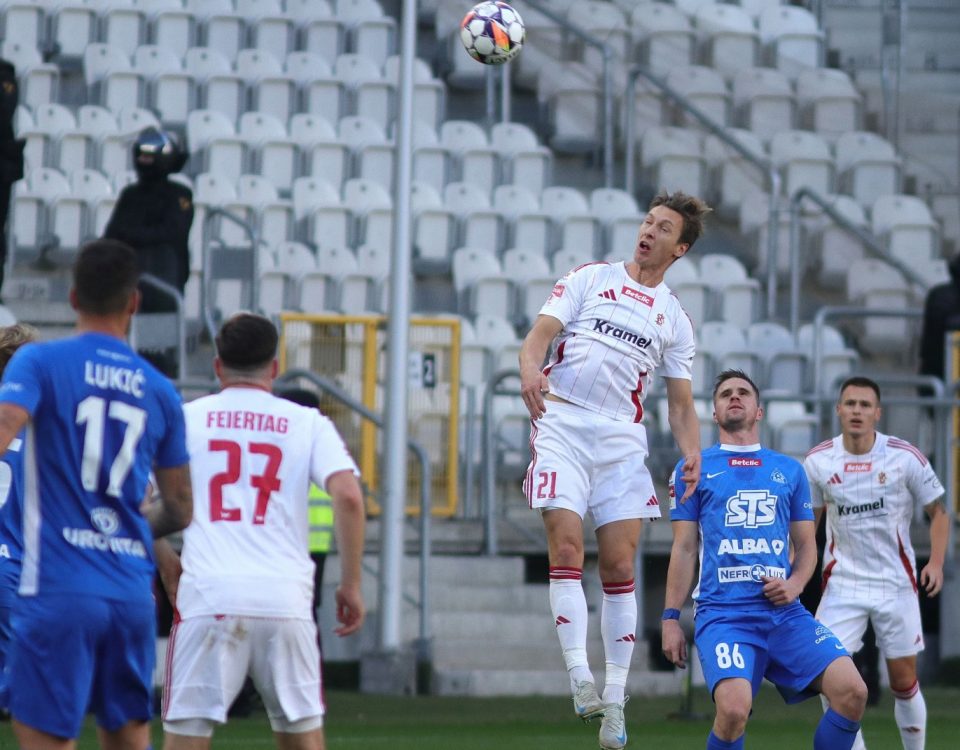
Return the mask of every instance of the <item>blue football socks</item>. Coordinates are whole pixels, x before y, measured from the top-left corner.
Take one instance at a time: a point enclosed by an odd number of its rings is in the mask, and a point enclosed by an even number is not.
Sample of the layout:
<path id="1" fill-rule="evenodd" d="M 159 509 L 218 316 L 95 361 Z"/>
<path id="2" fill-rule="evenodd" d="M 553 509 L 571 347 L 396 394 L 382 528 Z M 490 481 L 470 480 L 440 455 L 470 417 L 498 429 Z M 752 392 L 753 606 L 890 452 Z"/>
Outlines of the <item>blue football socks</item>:
<path id="1" fill-rule="evenodd" d="M 744 744 L 745 734 L 732 741 L 719 740 L 711 730 L 707 741 L 706 750 L 743 750 Z"/>
<path id="2" fill-rule="evenodd" d="M 833 710 L 832 708 L 828 708 L 818 725 L 814 738 L 814 750 L 851 750 L 860 727 L 860 723 L 846 718 Z"/>

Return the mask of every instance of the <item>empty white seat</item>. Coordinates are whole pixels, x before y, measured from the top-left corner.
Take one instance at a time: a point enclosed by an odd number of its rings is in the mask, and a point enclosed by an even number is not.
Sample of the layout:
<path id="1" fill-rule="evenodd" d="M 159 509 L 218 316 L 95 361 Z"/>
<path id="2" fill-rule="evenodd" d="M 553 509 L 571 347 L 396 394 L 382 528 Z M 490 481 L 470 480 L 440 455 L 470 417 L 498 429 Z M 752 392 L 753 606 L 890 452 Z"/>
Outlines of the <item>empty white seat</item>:
<path id="1" fill-rule="evenodd" d="M 414 218 L 413 235 L 413 248 L 416 272 L 422 275 L 441 274 L 449 274 L 450 266 L 450 255 L 458 237 L 458 219 L 452 211 L 444 206 L 442 197 L 434 187 L 426 183 L 415 181 L 411 183 L 411 210 Z"/>
<path id="2" fill-rule="evenodd" d="M 349 41 L 349 48 L 353 51 L 376 60 L 381 66 L 388 56 L 396 53 L 396 24 L 393 18 L 386 16 L 377 0 L 337 0 L 335 5 L 336 15 L 348 29 Z"/>
<path id="3" fill-rule="evenodd" d="M 551 266 L 554 273 L 555 277 L 559 278 L 574 269 L 585 264 L 597 262 L 594 256 L 592 247 L 565 247 L 558 250 L 550 257 Z"/>
<path id="4" fill-rule="evenodd" d="M 117 4 L 104 8 L 101 15 L 101 37 L 104 43 L 111 45 L 121 50 L 128 56 L 132 56 L 136 48 L 145 41 L 146 19 L 143 11 L 130 5 Z"/>
<path id="5" fill-rule="evenodd" d="M 292 142 L 282 121 L 270 113 L 258 112 L 248 112 L 241 115 L 238 136 L 245 141 L 250 155 L 250 167 L 252 172 L 264 176 L 278 189 L 286 193 L 291 190 L 294 179 L 299 176 L 300 153 L 296 143 Z"/>
<path id="6" fill-rule="evenodd" d="M 515 305 L 513 282 L 503 273 L 500 263 L 495 254 L 477 248 L 461 247 L 454 251 L 452 257 L 452 273 L 454 285 L 458 296 L 458 307 L 462 314 L 476 314 L 482 311 L 494 310 L 511 317 Z"/>
<path id="7" fill-rule="evenodd" d="M 30 41 L 21 41 L 16 37 L 5 37 L 0 50 L 0 56 L 15 66 L 19 81 L 19 103 L 31 107 L 57 100 L 60 80 L 60 72 L 57 65 L 43 62 L 39 51 Z"/>
<path id="8" fill-rule="evenodd" d="M 454 156 L 453 175 L 456 181 L 468 181 L 489 193 L 499 181 L 500 169 L 498 153 L 490 144 L 488 137 L 483 128 L 473 122 L 465 120 L 447 120 L 441 126 L 439 134 L 441 145 L 446 146 Z"/>
<path id="9" fill-rule="evenodd" d="M 595 151 L 601 141 L 602 113 L 602 98 L 597 74 L 582 63 L 566 62 L 558 65 L 545 66 L 540 72 L 537 83 L 538 98 L 546 113 L 550 134 L 548 140 L 553 150 L 570 153 L 581 153 Z"/>
<path id="10" fill-rule="evenodd" d="M 236 59 L 238 52 L 246 45 L 247 27 L 245 19 L 236 12 L 232 2 L 221 2 L 217 0 L 186 0 L 186 8 L 193 11 L 201 26 L 201 33 L 205 46 L 215 49 L 231 60 Z"/>
<path id="11" fill-rule="evenodd" d="M 292 76 L 285 73 L 280 61 L 267 51 L 256 49 L 242 49 L 237 53 L 235 65 L 237 73 L 247 82 L 252 110 L 270 112 L 285 120 L 295 111 L 298 102 L 297 95 L 297 86 Z"/>
<path id="12" fill-rule="evenodd" d="M 333 309 L 339 309 L 342 301 L 340 281 L 343 277 L 357 273 L 357 261 L 352 251 L 344 247 L 327 246 L 318 250 L 316 268 L 305 272 L 300 278 L 300 308 L 306 312 L 316 312 Z"/>
<path id="13" fill-rule="evenodd" d="M 380 66 L 376 60 L 354 53 L 346 53 L 337 57 L 333 70 L 335 77 L 343 82 L 347 91 L 349 104 L 347 110 L 352 114 L 368 117 L 376 121 L 386 132 L 394 118 L 394 84 L 383 77 Z"/>
<path id="14" fill-rule="evenodd" d="M 641 161 L 646 177 L 646 183 L 658 189 L 663 189 L 671 192 L 681 190 L 693 195 L 703 194 L 706 168 L 702 154 L 699 133 L 691 129 L 675 127 L 652 127 L 643 132 L 641 143 Z"/>
<path id="15" fill-rule="evenodd" d="M 629 59 L 632 48 L 632 36 L 626 16 L 622 10 L 606 0 L 581 0 L 575 3 L 570 3 L 566 11 L 567 18 L 578 27 L 595 37 L 603 40 L 612 49 L 615 59 Z M 599 72 L 603 69 L 603 51 L 589 45 L 583 45 L 582 58 L 587 66 Z"/>
<path id="16" fill-rule="evenodd" d="M 819 214 L 804 223 L 809 226 L 813 240 L 811 244 L 815 258 L 811 268 L 816 269 L 819 282 L 826 287 L 841 288 L 846 282 L 847 272 L 852 262 L 866 256 L 866 250 L 862 241 L 825 214 Z M 823 196 L 831 200 L 831 207 L 855 226 L 865 230 L 869 227 L 864 210 L 853 198 L 843 195 Z"/>
<path id="17" fill-rule="evenodd" d="M 490 137 L 492 148 L 499 153 L 501 161 L 500 182 L 522 185 L 536 192 L 540 191 L 551 182 L 553 160 L 551 151 L 540 144 L 532 130 L 523 124 L 511 122 L 499 122 L 491 126 Z"/>
<path id="18" fill-rule="evenodd" d="M 714 209 L 724 218 L 731 219 L 738 217 L 741 206 L 748 196 L 764 189 L 767 181 L 765 172 L 717 136 L 712 134 L 704 138 L 704 154 L 710 173 Z M 766 158 L 766 151 L 760 138 L 749 130 L 729 128 L 725 132 L 761 160 Z"/>
<path id="19" fill-rule="evenodd" d="M 350 172 L 355 176 L 375 180 L 388 189 L 392 189 L 394 165 L 394 148 L 392 142 L 388 140 L 383 128 L 374 120 L 365 117 L 348 115 L 340 119 L 338 126 L 338 135 L 340 140 L 349 146 L 353 157 L 353 166 Z"/>
<path id="20" fill-rule="evenodd" d="M 740 369 L 749 374 L 759 372 L 759 356 L 748 346 L 742 327 L 738 324 L 722 321 L 707 321 L 700 326 L 697 345 L 698 355 L 702 352 L 709 357 L 710 371 L 704 374 L 706 384 L 711 382 L 718 373 L 728 369 Z"/>
<path id="21" fill-rule="evenodd" d="M 816 17 L 806 9 L 795 6 L 782 5 L 768 8 L 762 11 L 758 18 L 758 26 L 761 42 L 767 46 L 767 58 L 769 63 L 790 75 L 797 75 L 802 69 L 821 67 L 823 57 L 823 33 L 818 27 Z"/>
<path id="22" fill-rule="evenodd" d="M 785 327 L 771 321 L 759 321 L 751 324 L 747 329 L 746 336 L 748 345 L 757 353 L 763 365 L 762 382 L 765 388 L 784 390 L 793 393 L 802 393 L 806 387 L 808 360 L 807 354 L 802 350 L 793 334 Z"/>
<path id="23" fill-rule="evenodd" d="M 236 0 L 236 11 L 246 19 L 251 31 L 251 46 L 268 52 L 282 60 L 294 47 L 296 40 L 296 21 L 285 13 L 279 0 Z"/>
<path id="24" fill-rule="evenodd" d="M 71 58 L 78 59 L 82 57 L 87 44 L 95 41 L 98 33 L 99 16 L 97 8 L 79 2 L 75 3 L 62 4 L 50 17 L 52 42 L 59 48 L 59 57 L 64 58 Z"/>
<path id="25" fill-rule="evenodd" d="M 845 132 L 859 130 L 861 126 L 862 116 L 862 97 L 847 73 L 839 69 L 827 68 L 811 68 L 799 72 L 796 82 L 796 96 L 802 126 L 816 131 L 825 137 L 834 138 Z"/>
<path id="26" fill-rule="evenodd" d="M 133 69 L 129 56 L 122 48 L 99 43 L 94 43 L 87 46 L 83 57 L 84 74 L 87 85 L 91 87 L 94 100 L 115 112 L 123 107 L 142 106 L 144 99 L 144 83 L 143 76 Z"/>
<path id="27" fill-rule="evenodd" d="M 795 121 L 795 109 L 793 92 L 790 82 L 784 73 L 774 68 L 741 68 L 733 77 L 733 98 L 735 110 L 735 120 L 739 126 L 751 131 L 762 138 L 769 139 L 777 132 L 793 129 Z"/>
<path id="28" fill-rule="evenodd" d="M 900 193 L 900 160 L 893 145 L 882 137 L 874 133 L 865 131 L 851 131 L 840 135 L 835 143 L 836 165 L 839 178 L 839 187 L 841 191 L 854 197 L 862 206 L 871 207 L 879 196 Z"/>
<path id="29" fill-rule="evenodd" d="M 287 15 L 294 19 L 297 25 L 301 48 L 306 51 L 318 54 L 326 58 L 331 63 L 345 48 L 346 28 L 334 14 L 330 3 L 326 0 L 287 0 L 284 4 Z"/>
<path id="30" fill-rule="evenodd" d="M 554 238 L 553 246 L 559 248 L 582 248 L 596 255 L 598 243 L 600 239 L 600 223 L 591 211 L 587 197 L 576 188 L 561 186 L 552 186 L 544 189 L 541 195 L 541 208 L 552 220 L 554 227 Z"/>
<path id="31" fill-rule="evenodd" d="M 471 183 L 453 182 L 445 186 L 443 196 L 444 206 L 457 216 L 459 225 L 457 244 L 472 247 L 488 247 L 494 250 L 501 248 L 503 244 L 504 228 L 504 218 L 492 207 L 488 194 L 480 187 Z"/>
<path id="32" fill-rule="evenodd" d="M 797 336 L 799 346 L 807 355 L 811 365 L 809 369 L 810 377 L 809 387 L 814 387 L 815 376 L 819 376 L 820 390 L 821 394 L 835 395 L 839 381 L 853 373 L 859 364 L 859 356 L 855 350 L 847 346 L 842 334 L 833 326 L 825 324 L 818 327 L 813 323 L 805 323 L 799 328 Z M 819 331 L 819 349 L 816 345 Z"/>
<path id="33" fill-rule="evenodd" d="M 237 180 L 246 170 L 246 144 L 236 135 L 233 122 L 221 112 L 210 110 L 194 110 L 188 114 L 187 127 L 187 139 L 192 155 L 196 154 L 202 170 L 216 173 L 227 179 Z"/>
<path id="34" fill-rule="evenodd" d="M 757 319 L 759 296 L 759 282 L 749 277 L 740 261 L 732 256 L 724 254 L 706 254 L 701 257 L 699 262 L 700 278 L 714 291 L 715 309 L 722 320 L 745 328 Z"/>
<path id="35" fill-rule="evenodd" d="M 670 4 L 650 2 L 637 3 L 630 16 L 630 24 L 636 44 L 636 60 L 649 66 L 655 73 L 664 74 L 677 67 L 688 65 L 694 60 L 695 36 L 688 16 L 675 6 Z"/>
<path id="36" fill-rule="evenodd" d="M 764 419 L 771 434 L 770 443 L 775 450 L 802 460 L 811 447 L 816 444 L 819 428 L 819 421 L 816 416 L 808 412 L 804 403 L 799 401 L 771 400 L 766 401 L 764 412 Z M 772 395 L 773 391 L 768 390 L 765 395 Z"/>
<path id="37" fill-rule="evenodd" d="M 420 58 L 416 58 L 413 62 L 414 84 L 414 101 L 413 108 L 418 119 L 431 124 L 434 128 L 438 127 L 445 118 L 446 104 L 446 89 L 442 80 L 435 78 L 429 64 Z M 383 72 L 384 78 L 393 85 L 395 93 L 400 82 L 400 56 L 392 55 L 384 61 Z M 393 111 L 398 111 L 398 104 L 394 104 Z"/>
<path id="38" fill-rule="evenodd" d="M 133 58 L 133 67 L 144 76 L 146 84 L 146 103 L 157 112 L 164 125 L 181 125 L 185 123 L 189 112 L 196 107 L 196 87 L 192 76 L 182 69 L 181 59 L 173 50 L 157 45 L 142 45 L 136 48 Z"/>
<path id="39" fill-rule="evenodd" d="M 501 185 L 494 189 L 492 207 L 503 216 L 506 223 L 506 245 L 513 246 L 546 255 L 551 246 L 552 236 L 552 222 L 550 216 L 541 209 L 539 198 L 529 190 L 519 185 Z"/>
<path id="40" fill-rule="evenodd" d="M 347 145 L 339 141 L 333 125 L 321 115 L 304 113 L 297 113 L 289 120 L 289 137 L 299 147 L 302 158 L 301 173 L 311 175 L 323 175 L 324 179 L 339 189 L 350 171 L 350 151 Z"/>
<path id="41" fill-rule="evenodd" d="M 710 314 L 711 290 L 707 283 L 702 279 L 696 262 L 693 258 L 686 255 L 675 260 L 667 269 L 664 275 L 664 280 L 668 287 L 674 292 L 693 323 L 695 327 L 708 319 Z"/>
<path id="42" fill-rule="evenodd" d="M 347 247 L 349 242 L 352 228 L 352 219 L 349 209 L 341 203 L 340 191 L 324 180 L 316 177 L 301 177 L 294 181 L 292 193 L 295 217 L 298 223 L 297 232 L 298 238 L 319 247 Z"/>
<path id="43" fill-rule="evenodd" d="M 789 130 L 776 133 L 771 139 L 769 148 L 771 161 L 781 171 L 783 178 L 783 188 L 786 195 L 791 195 L 803 186 L 822 194 L 833 193 L 834 171 L 833 160 L 829 145 L 815 133 L 798 130 Z"/>
<path id="44" fill-rule="evenodd" d="M 681 94 L 705 114 L 716 122 L 723 125 L 728 124 L 730 113 L 730 95 L 723 78 L 716 70 L 705 66 L 691 65 L 673 69 L 667 75 L 667 83 Z M 678 125 L 693 125 L 696 121 L 681 108 L 675 108 L 673 122 Z"/>
<path id="45" fill-rule="evenodd" d="M 363 178 L 352 178 L 345 183 L 343 189 L 343 204 L 351 210 L 354 220 L 354 225 L 352 229 L 351 246 L 357 246 L 361 244 L 380 244 L 391 247 L 393 238 L 393 210 L 391 196 L 383 186 L 376 181 Z"/>
<path id="46" fill-rule="evenodd" d="M 503 272 L 506 277 L 514 281 L 517 294 L 517 304 L 516 309 L 521 319 L 527 324 L 532 324 L 544 303 L 549 297 L 556 282 L 556 277 L 551 270 L 545 257 L 540 253 L 522 248 L 510 248 L 503 253 Z"/>
<path id="47" fill-rule="evenodd" d="M 930 259 L 939 256 L 939 229 L 926 203 L 918 197 L 898 194 L 881 196 L 876 199 L 871 210 L 871 223 L 873 232 L 883 239 L 889 252 L 893 255 L 909 265 L 915 259 Z"/>
<path id="48" fill-rule="evenodd" d="M 734 73 L 744 67 L 757 64 L 759 55 L 759 35 L 749 15 L 743 10 L 734 5 L 705 3 L 697 8 L 694 17 L 695 27 L 700 38 L 704 61 L 715 69 L 729 75 Z"/>
<path id="49" fill-rule="evenodd" d="M 853 262 L 848 270 L 847 283 L 847 296 L 853 304 L 880 311 L 891 312 L 908 309 L 911 300 L 909 287 L 900 272 L 883 261 L 870 258 L 863 258 Z M 861 349 L 877 354 L 906 350 L 914 326 L 905 318 L 882 316 L 863 318 L 857 325 L 859 332 L 858 340 Z"/>
<path id="50" fill-rule="evenodd" d="M 183 8 L 182 3 L 175 1 L 162 7 L 157 7 L 147 20 L 148 24 L 148 37 L 152 43 L 169 50 L 182 58 L 188 49 L 196 44 L 198 26 L 194 14 Z"/>

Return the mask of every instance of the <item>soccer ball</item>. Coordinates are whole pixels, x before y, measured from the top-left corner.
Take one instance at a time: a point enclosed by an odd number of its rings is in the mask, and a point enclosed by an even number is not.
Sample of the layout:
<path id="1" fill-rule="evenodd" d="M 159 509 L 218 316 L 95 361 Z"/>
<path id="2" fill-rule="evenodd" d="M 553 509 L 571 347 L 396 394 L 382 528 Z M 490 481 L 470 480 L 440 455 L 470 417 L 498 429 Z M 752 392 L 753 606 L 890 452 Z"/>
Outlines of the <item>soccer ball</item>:
<path id="1" fill-rule="evenodd" d="M 525 28 L 521 17 L 508 3 L 500 1 L 480 2 L 470 10 L 461 22 L 460 37 L 467 52 L 476 60 L 484 64 L 499 65 L 511 61 L 520 51 L 525 39 Z"/>

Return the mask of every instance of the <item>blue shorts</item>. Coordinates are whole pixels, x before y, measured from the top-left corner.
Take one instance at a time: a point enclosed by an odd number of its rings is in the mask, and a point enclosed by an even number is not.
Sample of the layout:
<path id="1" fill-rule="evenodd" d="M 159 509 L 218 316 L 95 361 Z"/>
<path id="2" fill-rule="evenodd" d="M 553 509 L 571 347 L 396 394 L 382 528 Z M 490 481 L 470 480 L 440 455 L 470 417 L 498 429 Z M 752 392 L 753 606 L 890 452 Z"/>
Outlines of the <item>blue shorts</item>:
<path id="1" fill-rule="evenodd" d="M 819 623 L 799 602 L 785 608 L 751 611 L 747 610 L 703 609 L 697 612 L 695 623 L 695 644 L 711 696 L 718 682 L 731 678 L 743 678 L 752 683 L 754 697 L 763 678 L 771 680 L 788 704 L 799 702 L 816 694 L 809 687 L 835 659 L 849 654 L 829 628 Z"/>
<path id="2" fill-rule="evenodd" d="M 152 718 L 153 674 L 156 655 L 155 605 L 152 598 L 124 602 L 82 595 L 46 594 L 38 597 L 20 597 L 12 617 L 14 640 L 10 655 L 10 680 L 16 687 L 10 698 L 10 710 L 15 719 L 37 730 L 63 738 L 77 738 L 88 709 L 96 715 L 98 725 L 108 731 L 116 731 L 131 721 L 148 721 Z"/>
<path id="3" fill-rule="evenodd" d="M 17 598 L 16 587 L 9 586 L 6 581 L 0 579 L 0 709 L 9 709 L 9 689 L 8 656 L 11 646 L 12 635 L 10 619 L 13 605 Z"/>

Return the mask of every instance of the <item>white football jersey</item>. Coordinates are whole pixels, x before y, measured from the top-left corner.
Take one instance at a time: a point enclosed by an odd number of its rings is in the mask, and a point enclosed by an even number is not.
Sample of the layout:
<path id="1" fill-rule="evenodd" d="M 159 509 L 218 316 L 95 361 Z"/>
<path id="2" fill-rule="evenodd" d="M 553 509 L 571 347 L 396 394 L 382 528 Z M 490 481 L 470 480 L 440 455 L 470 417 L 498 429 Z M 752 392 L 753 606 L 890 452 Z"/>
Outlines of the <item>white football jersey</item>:
<path id="1" fill-rule="evenodd" d="M 917 590 L 915 556 L 910 537 L 910 526 L 916 505 L 925 506 L 943 495 L 944 489 L 925 456 L 909 442 L 877 432 L 873 449 L 867 454 L 858 455 L 846 453 L 840 435 L 818 445 L 807 454 L 804 465 L 809 481 L 814 508 L 826 507 L 826 544 L 823 563 L 823 589 L 825 595 L 861 599 L 884 599 Z"/>
<path id="2" fill-rule="evenodd" d="M 558 281 L 539 313 L 557 318 L 565 326 L 556 340 L 548 365 L 543 370 L 549 381 L 550 392 L 566 400 L 617 420 L 639 422 L 643 414 L 642 405 L 655 368 L 662 366 L 662 376 L 691 380 L 695 347 L 692 323 L 676 297 L 664 282 L 653 288 L 640 285 L 628 275 L 624 262 L 612 263 L 597 262 L 575 268 Z"/>
<path id="3" fill-rule="evenodd" d="M 184 407 L 194 502 L 194 517 L 184 533 L 182 559 L 183 570 L 176 604 L 181 617 L 204 615 L 234 615 L 311 618 L 314 565 L 308 552 L 308 494 L 311 480 L 322 488 L 331 474 L 348 469 L 357 474 L 357 468 L 332 422 L 318 412 L 253 387 L 227 387 L 220 393 L 190 401 Z"/>

